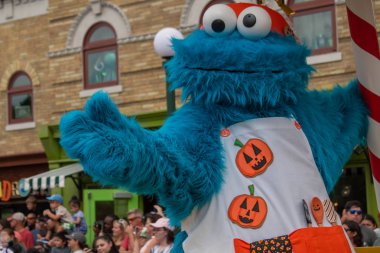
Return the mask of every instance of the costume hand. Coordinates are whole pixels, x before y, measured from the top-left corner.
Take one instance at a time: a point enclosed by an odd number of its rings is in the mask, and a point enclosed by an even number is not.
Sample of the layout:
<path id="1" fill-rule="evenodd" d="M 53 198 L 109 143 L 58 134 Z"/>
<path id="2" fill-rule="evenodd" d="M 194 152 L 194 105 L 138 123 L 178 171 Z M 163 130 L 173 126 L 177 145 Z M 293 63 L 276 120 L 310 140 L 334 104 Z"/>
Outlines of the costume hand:
<path id="1" fill-rule="evenodd" d="M 96 180 L 104 183 L 115 184 L 121 183 L 132 151 L 132 147 L 124 145 L 126 140 L 130 143 L 138 143 L 135 133 L 141 131 L 141 127 L 134 121 L 122 115 L 106 93 L 102 92 L 97 92 L 86 104 L 83 111 L 73 111 L 63 116 L 60 123 L 61 137 L 61 143 L 71 158 L 79 158 L 87 173 L 91 175 Z"/>

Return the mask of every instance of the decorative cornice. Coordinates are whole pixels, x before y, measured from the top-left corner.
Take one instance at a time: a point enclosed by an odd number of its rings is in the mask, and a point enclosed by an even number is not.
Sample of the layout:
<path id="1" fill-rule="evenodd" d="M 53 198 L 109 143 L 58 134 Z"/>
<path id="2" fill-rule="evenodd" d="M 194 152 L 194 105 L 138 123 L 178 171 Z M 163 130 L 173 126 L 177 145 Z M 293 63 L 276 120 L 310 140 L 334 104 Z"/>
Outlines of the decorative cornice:
<path id="1" fill-rule="evenodd" d="M 0 0 L 0 8 L 4 7 L 3 6 L 3 2 L 6 1 L 13 2 L 13 5 L 16 6 L 25 4 L 32 3 L 40 0 Z"/>
<path id="2" fill-rule="evenodd" d="M 156 34 L 157 33 L 151 33 L 147 34 L 132 36 L 126 38 L 120 39 L 118 39 L 118 43 L 119 45 L 136 42 L 140 42 L 144 41 L 153 40 Z M 53 58 L 58 57 L 69 55 L 81 52 L 82 51 L 82 47 L 77 47 L 73 48 L 67 48 L 62 50 L 49 52 L 48 55 L 49 58 Z M 178 28 L 180 32 L 185 34 L 193 31 L 199 27 L 197 26 L 187 26 Z"/>
<path id="3" fill-rule="evenodd" d="M 56 51 L 48 52 L 48 57 L 51 58 L 63 56 L 72 54 L 81 52 L 82 51 L 82 47 L 77 47 L 73 48 L 66 48 L 62 50 Z"/>
<path id="4" fill-rule="evenodd" d="M 92 5 L 90 4 L 75 18 L 73 26 L 70 28 L 67 40 L 66 45 L 66 49 L 73 48 L 73 42 L 75 33 L 84 18 L 90 13 L 94 10 Z M 109 8 L 118 13 L 122 19 L 124 23 L 127 30 L 127 34 L 131 34 L 131 30 L 127 19 L 123 12 L 118 6 L 108 3 L 102 2 L 101 4 L 101 8 Z M 97 15 L 96 11 L 94 14 Z"/>
<path id="5" fill-rule="evenodd" d="M 188 16 L 190 12 L 191 8 L 193 5 L 194 0 L 186 0 L 186 1 L 183 8 L 180 20 L 180 25 L 184 25 L 186 21 L 188 18 Z"/>

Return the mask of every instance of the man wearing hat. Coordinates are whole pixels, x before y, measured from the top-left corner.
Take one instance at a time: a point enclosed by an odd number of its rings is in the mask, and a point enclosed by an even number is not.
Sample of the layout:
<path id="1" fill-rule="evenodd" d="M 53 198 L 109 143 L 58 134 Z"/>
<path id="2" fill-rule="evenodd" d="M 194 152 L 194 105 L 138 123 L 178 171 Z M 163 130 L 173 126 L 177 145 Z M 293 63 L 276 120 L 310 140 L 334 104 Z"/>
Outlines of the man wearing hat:
<path id="1" fill-rule="evenodd" d="M 26 229 L 24 225 L 25 221 L 25 217 L 23 213 L 19 212 L 17 212 L 7 219 L 9 222 L 12 229 L 21 235 L 20 242 L 21 243 L 25 245 L 26 249 L 32 248 L 34 246 L 34 242 L 32 233 L 27 229 Z"/>
<path id="2" fill-rule="evenodd" d="M 82 233 L 78 232 L 74 232 L 69 235 L 65 235 L 68 240 L 68 246 L 70 249 L 71 253 L 83 253 L 83 250 L 85 246 L 86 240 L 85 236 Z"/>

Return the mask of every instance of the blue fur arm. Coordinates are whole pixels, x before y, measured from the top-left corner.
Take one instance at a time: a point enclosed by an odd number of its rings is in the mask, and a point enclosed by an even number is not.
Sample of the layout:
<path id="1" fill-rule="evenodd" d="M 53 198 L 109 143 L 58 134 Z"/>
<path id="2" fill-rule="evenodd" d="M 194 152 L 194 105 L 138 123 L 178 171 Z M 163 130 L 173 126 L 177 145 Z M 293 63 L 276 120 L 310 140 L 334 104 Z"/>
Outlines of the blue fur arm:
<path id="1" fill-rule="evenodd" d="M 84 111 L 73 111 L 63 116 L 60 123 L 61 139 L 61 144 L 70 157 L 79 159 L 83 165 L 86 173 L 93 177 L 94 180 L 106 185 L 112 185 L 123 186 L 127 180 L 126 175 L 126 168 L 131 162 L 140 163 L 139 161 L 144 161 L 137 151 L 150 149 L 152 145 L 144 145 L 151 138 L 148 133 L 144 134 L 144 130 L 133 119 L 129 119 L 121 115 L 118 111 L 116 107 L 105 93 L 99 92 L 94 95 L 85 105 Z M 125 145 L 127 139 L 130 144 L 129 146 Z"/>
<path id="2" fill-rule="evenodd" d="M 331 91 L 312 91 L 304 96 L 302 96 L 296 109 L 296 115 L 302 126 L 311 146 L 316 163 L 320 171 L 327 189 L 329 193 L 335 185 L 341 174 L 343 167 L 350 157 L 355 146 L 361 143 L 366 135 L 368 124 L 368 110 L 364 103 L 358 88 L 357 81 L 353 81 L 346 87 L 337 86 Z"/>
<path id="3" fill-rule="evenodd" d="M 219 141 L 219 132 L 210 125 L 211 122 L 203 112 L 197 113 L 197 109 L 184 109 L 176 112 L 175 116 L 170 118 L 160 130 L 155 132 L 146 130 L 140 127 L 136 121 L 121 115 L 109 97 L 104 93 L 96 93 L 86 104 L 84 111 L 78 111 L 70 112 L 61 119 L 60 127 L 61 133 L 61 144 L 72 158 L 79 158 L 85 170 L 94 180 L 106 185 L 111 185 L 127 189 L 131 191 L 143 194 L 157 194 L 161 204 L 165 206 L 167 214 L 173 223 L 177 223 L 188 215 L 195 206 L 200 206 L 207 202 L 220 187 L 222 180 L 222 168 L 221 147 Z M 197 119 L 200 115 L 204 116 Z"/>

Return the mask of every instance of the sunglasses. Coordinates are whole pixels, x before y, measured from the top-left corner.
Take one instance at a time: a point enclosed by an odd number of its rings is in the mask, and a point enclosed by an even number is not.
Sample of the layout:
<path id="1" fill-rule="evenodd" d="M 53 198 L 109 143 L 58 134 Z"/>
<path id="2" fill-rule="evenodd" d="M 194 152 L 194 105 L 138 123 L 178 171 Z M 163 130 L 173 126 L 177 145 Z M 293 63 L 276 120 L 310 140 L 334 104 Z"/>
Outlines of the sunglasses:
<path id="1" fill-rule="evenodd" d="M 351 215 L 352 213 L 352 215 L 356 213 L 357 215 L 361 215 L 362 213 L 362 211 L 360 210 L 352 210 L 351 208 L 350 213 Z"/>
<path id="2" fill-rule="evenodd" d="M 136 216 L 138 217 L 134 217 L 128 218 L 129 221 L 133 221 L 139 218 L 142 218 L 140 217 Z"/>

